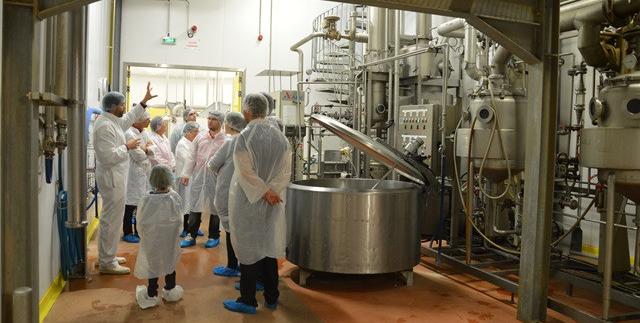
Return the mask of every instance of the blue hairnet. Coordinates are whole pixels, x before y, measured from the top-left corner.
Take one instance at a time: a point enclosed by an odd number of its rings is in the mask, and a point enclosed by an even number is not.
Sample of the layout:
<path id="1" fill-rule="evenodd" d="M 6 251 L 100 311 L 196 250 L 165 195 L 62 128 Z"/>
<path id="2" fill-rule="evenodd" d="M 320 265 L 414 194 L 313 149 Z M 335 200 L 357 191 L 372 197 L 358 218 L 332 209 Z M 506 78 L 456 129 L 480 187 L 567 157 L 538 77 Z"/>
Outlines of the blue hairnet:
<path id="1" fill-rule="evenodd" d="M 198 123 L 194 122 L 188 122 L 184 125 L 183 130 L 183 135 L 184 135 L 195 130 L 198 130 L 199 128 L 199 127 Z"/>
<path id="2" fill-rule="evenodd" d="M 125 102 L 125 97 L 123 94 L 113 91 L 115 92 L 110 92 L 104 95 L 102 99 L 102 110 L 107 112 L 111 112 L 116 106 Z"/>
<path id="3" fill-rule="evenodd" d="M 224 121 L 225 125 L 239 132 L 240 132 L 244 129 L 246 125 L 246 121 L 241 113 L 235 112 L 231 112 L 226 115 L 226 116 Z"/>
<path id="4" fill-rule="evenodd" d="M 150 185 L 154 188 L 157 189 L 169 188 L 173 182 L 173 175 L 171 169 L 164 165 L 157 165 L 152 168 L 149 178 Z"/>
<path id="5" fill-rule="evenodd" d="M 275 101 L 271 95 L 265 92 L 259 92 L 267 99 L 268 103 L 268 110 L 267 115 L 271 115 L 271 114 L 275 109 Z"/>
<path id="6" fill-rule="evenodd" d="M 269 104 L 267 100 L 264 95 L 255 93 L 256 94 L 248 94 L 244 97 L 242 107 L 242 111 L 251 112 L 254 117 L 265 117 L 268 111 L 268 106 Z"/>

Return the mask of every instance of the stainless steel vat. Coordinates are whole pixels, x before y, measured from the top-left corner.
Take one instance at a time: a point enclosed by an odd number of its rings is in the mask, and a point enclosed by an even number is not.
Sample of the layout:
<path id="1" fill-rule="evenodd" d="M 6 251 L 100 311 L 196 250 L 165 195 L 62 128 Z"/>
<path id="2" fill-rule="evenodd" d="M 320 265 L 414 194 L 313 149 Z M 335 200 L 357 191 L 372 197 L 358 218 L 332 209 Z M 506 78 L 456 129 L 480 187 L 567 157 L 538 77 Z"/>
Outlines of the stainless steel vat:
<path id="1" fill-rule="evenodd" d="M 418 264 L 420 255 L 420 215 L 424 213 L 424 198 L 421 187 L 412 183 L 386 180 L 372 189 L 378 181 L 367 179 L 313 179 L 294 182 L 288 187 L 286 212 L 288 226 L 287 259 L 305 270 L 347 274 L 369 274 L 408 271 Z"/>

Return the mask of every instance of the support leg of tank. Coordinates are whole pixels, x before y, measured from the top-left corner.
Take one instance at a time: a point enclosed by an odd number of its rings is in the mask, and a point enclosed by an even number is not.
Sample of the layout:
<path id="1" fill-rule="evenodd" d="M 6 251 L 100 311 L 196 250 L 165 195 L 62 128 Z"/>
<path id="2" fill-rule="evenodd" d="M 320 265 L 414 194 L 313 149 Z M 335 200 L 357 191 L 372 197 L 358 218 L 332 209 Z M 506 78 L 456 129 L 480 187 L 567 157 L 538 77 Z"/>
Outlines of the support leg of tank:
<path id="1" fill-rule="evenodd" d="M 311 274 L 311 272 L 301 268 L 299 270 L 299 285 L 304 287 L 308 286 L 308 279 L 310 278 Z"/>
<path id="2" fill-rule="evenodd" d="M 414 281 L 414 274 L 413 270 L 406 270 L 408 271 L 404 271 L 400 272 L 400 276 L 406 286 L 412 286 Z"/>

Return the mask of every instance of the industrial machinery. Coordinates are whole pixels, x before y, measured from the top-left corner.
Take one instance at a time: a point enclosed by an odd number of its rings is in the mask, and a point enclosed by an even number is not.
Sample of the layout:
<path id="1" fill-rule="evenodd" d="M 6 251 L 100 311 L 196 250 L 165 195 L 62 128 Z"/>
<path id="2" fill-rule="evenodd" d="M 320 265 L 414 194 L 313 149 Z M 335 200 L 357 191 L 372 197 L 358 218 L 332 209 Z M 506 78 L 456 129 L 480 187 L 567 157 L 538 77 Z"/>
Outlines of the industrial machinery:
<path id="1" fill-rule="evenodd" d="M 515 293 L 519 292 L 519 274 L 528 270 L 520 265 L 530 263 L 532 255 L 525 259 L 526 237 L 533 229 L 525 224 L 538 223 L 540 214 L 527 214 L 527 201 L 538 178 L 524 175 L 533 168 L 544 168 L 540 160 L 532 163 L 535 146 L 530 146 L 541 121 L 538 112 L 531 109 L 541 92 L 531 85 L 532 59 L 493 29 L 479 27 L 478 19 L 450 19 L 433 28 L 430 15 L 382 8 L 342 4 L 316 18 L 313 33 L 290 48 L 302 57 L 301 45 L 312 40 L 312 67 L 306 72 L 300 64 L 298 86 L 309 135 L 305 141 L 304 180 L 296 182 L 289 187 L 289 260 L 302 267 L 301 282 L 305 283 L 309 270 L 341 273 L 408 272 L 415 244 L 407 239 L 417 231 L 430 242 L 421 246 L 423 255 L 434 256 L 436 266 L 445 262 Z M 640 2 L 634 1 L 569 0 L 561 2 L 559 22 L 563 52 L 558 54 L 557 96 L 556 141 L 550 160 L 555 160 L 553 207 L 547 227 L 551 241 L 543 245 L 550 257 L 548 280 L 566 285 L 569 295 L 574 287 L 602 294 L 602 313 L 595 313 L 550 295 L 540 303 L 580 321 L 611 321 L 640 318 L 637 313 L 611 315 L 612 303 L 640 309 L 640 232 L 640 148 L 635 143 L 640 135 Z M 423 208 L 413 208 L 412 193 L 408 209 L 391 200 L 381 205 L 379 201 L 420 181 L 383 154 L 374 152 L 383 149 L 413 166 L 435 175 L 428 181 L 432 194 L 417 195 Z M 395 220 L 404 225 L 405 239 L 388 248 L 344 241 L 339 239 L 381 234 L 375 224 L 388 222 L 388 211 L 395 208 Z M 399 0 L 393 7 L 432 8 L 431 2 L 418 5 Z M 408 260 L 400 267 L 386 268 L 385 261 L 399 258 Z M 327 161 L 342 162 L 340 170 L 324 172 Z M 415 34 L 404 29 L 406 20 L 415 21 Z M 320 203 L 330 208 L 309 208 Z M 375 222 L 356 221 L 364 217 Z M 529 204 L 529 213 L 538 206 Z"/>

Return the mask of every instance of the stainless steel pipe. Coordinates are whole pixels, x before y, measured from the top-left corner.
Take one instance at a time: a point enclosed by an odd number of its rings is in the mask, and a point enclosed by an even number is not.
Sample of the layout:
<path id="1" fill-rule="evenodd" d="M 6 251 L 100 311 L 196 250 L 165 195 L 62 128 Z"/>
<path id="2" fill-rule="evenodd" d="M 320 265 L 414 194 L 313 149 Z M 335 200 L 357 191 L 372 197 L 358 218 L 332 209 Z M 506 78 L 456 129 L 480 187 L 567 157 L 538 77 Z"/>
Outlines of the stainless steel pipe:
<path id="1" fill-rule="evenodd" d="M 28 287 L 20 287 L 13 290 L 12 301 L 12 323 L 31 323 L 36 321 L 32 312 L 33 304 L 32 305 L 33 293 L 32 288 Z"/>
<path id="2" fill-rule="evenodd" d="M 477 32 L 472 26 L 467 24 L 465 27 L 464 57 L 464 69 L 468 76 L 475 81 L 479 81 L 482 77 L 482 73 L 477 65 Z"/>
<path id="3" fill-rule="evenodd" d="M 465 34 L 464 29 L 466 24 L 466 20 L 461 18 L 457 18 L 448 21 L 438 26 L 436 30 L 438 34 L 443 37 L 452 38 L 464 38 Z"/>
<path id="4" fill-rule="evenodd" d="M 86 107 L 86 72 L 87 60 L 86 56 L 87 38 L 87 26 L 88 6 L 73 10 L 70 14 L 70 26 L 72 31 L 70 43 L 71 63 L 68 83 L 69 89 L 69 95 L 73 100 L 68 109 L 69 125 L 69 150 L 68 155 L 69 193 L 69 209 L 67 226 L 71 228 L 80 228 L 85 226 L 87 222 L 85 209 L 87 188 L 86 187 L 86 143 L 84 131 Z"/>

